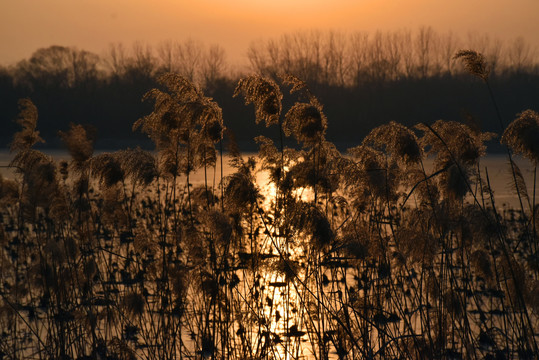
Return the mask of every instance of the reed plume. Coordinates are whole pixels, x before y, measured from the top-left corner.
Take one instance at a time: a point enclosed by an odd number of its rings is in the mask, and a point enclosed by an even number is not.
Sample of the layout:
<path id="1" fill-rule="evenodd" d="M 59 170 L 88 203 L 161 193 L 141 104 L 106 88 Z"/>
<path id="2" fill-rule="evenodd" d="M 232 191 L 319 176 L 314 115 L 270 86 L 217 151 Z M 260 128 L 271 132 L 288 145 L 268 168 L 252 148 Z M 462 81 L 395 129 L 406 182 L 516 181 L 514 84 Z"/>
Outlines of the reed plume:
<path id="1" fill-rule="evenodd" d="M 387 163 L 384 155 L 382 152 L 365 145 L 361 145 L 347 150 L 352 156 L 355 162 L 352 167 L 356 169 L 351 169 L 353 175 L 344 180 L 350 182 L 356 186 L 360 187 L 360 191 L 367 191 L 369 195 L 378 198 L 388 198 L 395 201 L 395 192 L 398 181 L 398 176 L 399 171 L 395 163 Z"/>
<path id="2" fill-rule="evenodd" d="M 14 180 L 6 179 L 0 174 L 0 206 L 8 206 L 14 204 L 15 200 L 19 198 L 19 189 L 17 184 Z"/>
<path id="3" fill-rule="evenodd" d="M 251 104 L 252 102 L 255 106 L 256 122 L 258 123 L 264 121 L 267 127 L 271 125 L 279 123 L 280 116 L 282 109 L 281 101 L 282 99 L 282 94 L 277 84 L 273 81 L 256 75 L 252 75 L 240 80 L 234 92 L 234 96 L 241 94 L 244 96 L 246 104 Z"/>
<path id="4" fill-rule="evenodd" d="M 327 127 L 327 119 L 322 111 L 322 107 L 315 99 L 309 103 L 295 103 L 292 107 L 286 114 L 283 123 L 283 127 L 284 133 L 288 136 L 293 135 L 298 142 L 302 142 L 307 146 L 313 146 L 320 142 L 324 137 Z"/>
<path id="5" fill-rule="evenodd" d="M 488 78 L 490 71 L 490 69 L 486 63 L 483 55 L 477 51 L 471 50 L 460 50 L 452 57 L 456 60 L 462 60 L 466 69 L 469 73 L 482 79 L 486 81 Z"/>
<path id="6" fill-rule="evenodd" d="M 374 129 L 367 135 L 363 141 L 363 145 L 368 145 L 381 151 L 385 151 L 399 161 L 407 165 L 416 164 L 422 159 L 423 154 L 417 136 L 411 130 L 404 126 L 393 121 L 392 121 L 385 125 L 382 125 Z"/>
<path id="7" fill-rule="evenodd" d="M 510 124 L 504 132 L 501 139 L 502 144 L 509 146 L 514 152 L 527 158 L 536 164 L 539 162 L 539 114 L 532 110 L 525 110 Z"/>
<path id="8" fill-rule="evenodd" d="M 124 180 L 125 174 L 123 170 L 120 162 L 118 158 L 117 154 L 111 153 L 104 153 L 95 156 L 91 159 L 90 164 L 90 168 L 92 172 L 95 176 L 99 178 L 100 182 L 107 187 L 111 187 Z"/>
<path id="9" fill-rule="evenodd" d="M 94 146 L 96 138 L 96 129 L 91 127 L 78 124 L 70 124 L 70 129 L 66 132 L 59 131 L 59 134 L 67 148 L 73 160 L 76 169 L 81 170 L 84 163 L 92 157 L 94 150 Z"/>
<path id="10" fill-rule="evenodd" d="M 260 196 L 258 189 L 249 175 L 241 173 L 235 173 L 225 178 L 225 189 L 224 193 L 225 197 L 225 203 L 227 208 L 233 211 L 242 212 L 256 204 Z"/>
<path id="11" fill-rule="evenodd" d="M 147 186 L 155 180 L 158 175 L 158 171 L 155 158 L 153 154 L 139 148 L 134 149 L 128 149 L 119 151 L 118 155 L 119 161 L 126 176 L 131 177 L 134 182 L 143 186 Z"/>
<path id="12" fill-rule="evenodd" d="M 38 143 L 43 143 L 44 141 L 40 136 L 38 131 L 36 129 L 38 117 L 38 111 L 36 107 L 30 99 L 22 99 L 18 101 L 19 109 L 19 113 L 16 121 L 22 128 L 19 132 L 15 133 L 13 140 L 10 145 L 11 151 L 19 151 L 28 150 Z"/>

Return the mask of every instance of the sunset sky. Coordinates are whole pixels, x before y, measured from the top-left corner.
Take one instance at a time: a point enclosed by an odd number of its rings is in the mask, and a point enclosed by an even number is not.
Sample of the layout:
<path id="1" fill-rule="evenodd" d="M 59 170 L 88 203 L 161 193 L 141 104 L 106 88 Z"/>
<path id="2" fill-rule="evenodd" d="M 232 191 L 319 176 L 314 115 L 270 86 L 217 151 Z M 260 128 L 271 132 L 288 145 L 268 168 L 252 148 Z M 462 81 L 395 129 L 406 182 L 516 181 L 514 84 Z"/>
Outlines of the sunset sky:
<path id="1" fill-rule="evenodd" d="M 0 64 L 9 65 L 29 56 L 38 48 L 54 45 L 72 46 L 102 54 L 110 44 L 120 42 L 128 46 L 137 41 L 153 45 L 166 40 L 185 40 L 189 38 L 202 41 L 206 44 L 219 44 L 226 49 L 228 60 L 232 62 L 245 62 L 246 49 L 252 41 L 271 38 L 295 31 L 318 29 L 323 30 L 330 29 L 345 32 L 407 29 L 414 30 L 420 26 L 430 26 L 438 32 L 453 31 L 464 38 L 468 32 L 487 33 L 507 41 L 522 35 L 538 53 L 539 49 L 539 0 L 296 0 L 75 0 L 3 0 L 0 9 Z"/>

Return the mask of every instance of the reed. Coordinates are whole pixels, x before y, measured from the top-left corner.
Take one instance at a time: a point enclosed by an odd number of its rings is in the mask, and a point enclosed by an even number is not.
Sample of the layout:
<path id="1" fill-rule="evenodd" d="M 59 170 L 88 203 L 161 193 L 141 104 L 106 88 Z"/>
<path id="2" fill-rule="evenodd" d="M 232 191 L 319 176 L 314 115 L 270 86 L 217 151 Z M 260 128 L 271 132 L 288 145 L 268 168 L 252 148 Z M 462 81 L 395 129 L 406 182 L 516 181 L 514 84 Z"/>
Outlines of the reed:
<path id="1" fill-rule="evenodd" d="M 92 130 L 76 124 L 60 134 L 72 157 L 69 162 L 58 163 L 33 147 L 41 139 L 37 130 L 37 110 L 30 100 L 21 100 L 20 129 L 12 142 L 16 180 L 0 179 L 0 330 L 0 354 L 5 358 L 57 359 L 238 359 L 367 359 L 534 358 L 537 353 L 539 294 L 535 182 L 530 196 L 522 175 L 511 159 L 517 195 L 530 204 L 529 211 L 500 209 L 489 183 L 489 172 L 480 167 L 486 141 L 494 137 L 457 122 L 443 120 L 410 128 L 392 121 L 371 131 L 361 144 L 342 155 L 325 136 L 328 123 L 321 103 L 302 80 L 290 75 L 275 81 L 252 75 L 240 81 L 235 93 L 254 105 L 256 120 L 278 128 L 276 145 L 270 138 L 258 137 L 259 151 L 254 157 L 243 157 L 230 139 L 229 160 L 234 172 L 211 182 L 208 173 L 215 173 L 225 131 L 220 106 L 180 75 L 166 74 L 160 78 L 161 88 L 150 90 L 143 99 L 155 102 L 152 112 L 134 124 L 155 142 L 155 152 L 132 149 L 94 155 Z M 528 109 L 506 128 L 501 141 L 536 164 L 538 114 Z M 460 52 L 471 72 L 486 81 L 489 75 L 483 58 L 475 52 Z M 286 95 L 298 99 L 288 110 L 280 103 Z M 204 172 L 203 184 L 191 184 L 194 171 Z M 298 142 L 297 148 L 285 148 L 285 136 Z M 267 174 L 268 184 L 257 183 L 258 172 Z M 424 165 L 427 157 L 435 158 L 432 169 Z"/>

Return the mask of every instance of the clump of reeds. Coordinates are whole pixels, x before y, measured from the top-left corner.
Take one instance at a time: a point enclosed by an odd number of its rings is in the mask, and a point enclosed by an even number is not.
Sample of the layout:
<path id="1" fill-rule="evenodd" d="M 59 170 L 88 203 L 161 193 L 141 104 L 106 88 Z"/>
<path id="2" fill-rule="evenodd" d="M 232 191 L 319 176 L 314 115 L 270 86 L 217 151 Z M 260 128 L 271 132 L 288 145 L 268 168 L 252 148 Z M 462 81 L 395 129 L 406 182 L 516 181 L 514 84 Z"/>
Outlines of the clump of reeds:
<path id="1" fill-rule="evenodd" d="M 37 128 L 37 110 L 28 99 L 21 102 L 20 129 L 12 144 L 17 182 L 0 178 L 0 329 L 0 353 L 9 358 L 233 359 L 240 358 L 373 358 L 532 358 L 537 352 L 537 214 L 534 200 L 531 215 L 498 209 L 480 162 L 491 134 L 478 132 L 461 123 L 441 120 L 408 128 L 393 121 L 372 130 L 362 143 L 343 156 L 326 137 L 328 122 L 320 102 L 305 83 L 292 75 L 275 81 L 252 75 L 240 81 L 235 93 L 255 106 L 255 119 L 277 127 L 278 144 L 268 137 L 258 137 L 259 151 L 256 157 L 243 157 L 232 142 L 229 159 L 234 172 L 220 176 L 219 185 L 208 181 L 210 171 L 215 173 L 225 128 L 219 106 L 188 80 L 172 73 L 160 77 L 160 88 L 149 90 L 144 99 L 155 101 L 152 112 L 136 122 L 134 127 L 148 134 L 155 143 L 156 153 L 133 149 L 94 155 L 92 129 L 75 124 L 60 135 L 73 158 L 60 164 L 32 147 L 41 140 Z M 501 142 L 537 163 L 537 114 L 528 109 L 507 127 Z M 470 72 L 486 81 L 489 74 L 482 55 L 464 50 L 455 56 L 464 60 Z M 286 89 L 299 100 L 283 110 Z M 191 184 L 194 171 L 204 172 L 204 184 Z M 257 172 L 266 171 L 269 184 L 257 184 Z M 297 141 L 298 148 L 285 148 L 285 136 Z M 428 156 L 435 157 L 432 168 L 426 165 Z"/>

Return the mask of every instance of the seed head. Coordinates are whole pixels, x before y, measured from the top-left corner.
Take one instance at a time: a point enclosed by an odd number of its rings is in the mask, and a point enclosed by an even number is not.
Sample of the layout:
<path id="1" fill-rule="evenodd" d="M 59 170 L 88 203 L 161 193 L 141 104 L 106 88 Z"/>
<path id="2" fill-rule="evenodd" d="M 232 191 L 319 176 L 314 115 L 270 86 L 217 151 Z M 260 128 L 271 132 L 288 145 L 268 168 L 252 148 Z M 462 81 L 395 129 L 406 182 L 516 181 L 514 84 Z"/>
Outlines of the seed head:
<path id="1" fill-rule="evenodd" d="M 460 50 L 455 54 L 454 59 L 462 59 L 463 62 L 466 69 L 469 73 L 482 79 L 486 81 L 488 78 L 490 72 L 490 68 L 486 65 L 484 57 L 481 53 L 471 50 Z"/>
<path id="2" fill-rule="evenodd" d="M 256 122 L 258 123 L 263 120 L 264 120 L 267 126 L 278 123 L 281 112 L 281 104 L 282 94 L 278 86 L 274 81 L 255 75 L 241 79 L 235 89 L 234 96 L 240 95 L 240 93 L 244 95 L 246 104 L 252 103 L 255 105 L 256 117 Z"/>
<path id="3" fill-rule="evenodd" d="M 11 151 L 17 151 L 30 149 L 34 144 L 45 141 L 39 136 L 39 131 L 36 130 L 38 116 L 38 112 L 36 107 L 30 99 L 22 99 L 18 102 L 20 111 L 16 120 L 18 124 L 22 126 L 22 129 L 14 135 L 13 141 L 10 145 Z"/>
<path id="4" fill-rule="evenodd" d="M 142 315 L 144 312 L 145 300 L 142 294 L 134 292 L 126 294 L 122 301 L 123 305 L 130 314 L 136 316 Z"/>
<path id="5" fill-rule="evenodd" d="M 297 140 L 306 144 L 313 144 L 319 142 L 326 130 L 327 126 L 327 120 L 322 111 L 322 107 L 316 102 L 312 102 L 310 103 L 296 103 L 287 113 L 283 125 L 283 129 L 287 135 L 293 134 Z"/>
<path id="6" fill-rule="evenodd" d="M 111 187 L 123 180 L 125 175 L 118 158 L 117 154 L 111 153 L 104 153 L 98 155 L 91 159 L 90 166 L 92 171 L 99 179 L 101 183 L 106 187 Z"/>
<path id="7" fill-rule="evenodd" d="M 240 212 L 246 210 L 250 205 L 255 203 L 259 196 L 258 190 L 249 177 L 241 173 L 237 173 L 230 175 L 227 179 L 224 195 L 227 208 Z"/>
<path id="8" fill-rule="evenodd" d="M 364 145 L 368 145 L 381 150 L 385 150 L 397 160 L 407 164 L 418 163 L 422 157 L 422 152 L 419 146 L 417 137 L 411 130 L 404 126 L 393 121 L 389 123 L 378 127 L 372 130 L 363 142 Z"/>
<path id="9" fill-rule="evenodd" d="M 80 125 L 70 124 L 70 129 L 66 132 L 59 131 L 59 134 L 66 146 L 75 163 L 80 164 L 84 163 L 87 160 L 93 155 L 95 139 L 95 128 L 87 127 Z"/>
<path id="10" fill-rule="evenodd" d="M 522 155 L 537 164 L 539 161 L 539 114 L 532 110 L 527 110 L 519 114 L 518 118 L 511 123 L 504 132 L 501 140 L 502 144 L 509 146 L 514 152 Z"/>
<path id="11" fill-rule="evenodd" d="M 121 150 L 118 155 L 119 156 L 119 160 L 127 176 L 131 176 L 134 182 L 144 185 L 149 185 L 158 176 L 158 171 L 156 161 L 154 155 L 151 153 L 138 148 L 134 149 Z"/>
<path id="12" fill-rule="evenodd" d="M 446 172 L 444 172 L 440 178 L 440 187 L 446 198 L 458 200 L 462 199 L 469 191 L 470 175 L 468 169 L 460 164 L 452 163 L 453 164 L 448 164 L 448 168 Z"/>

